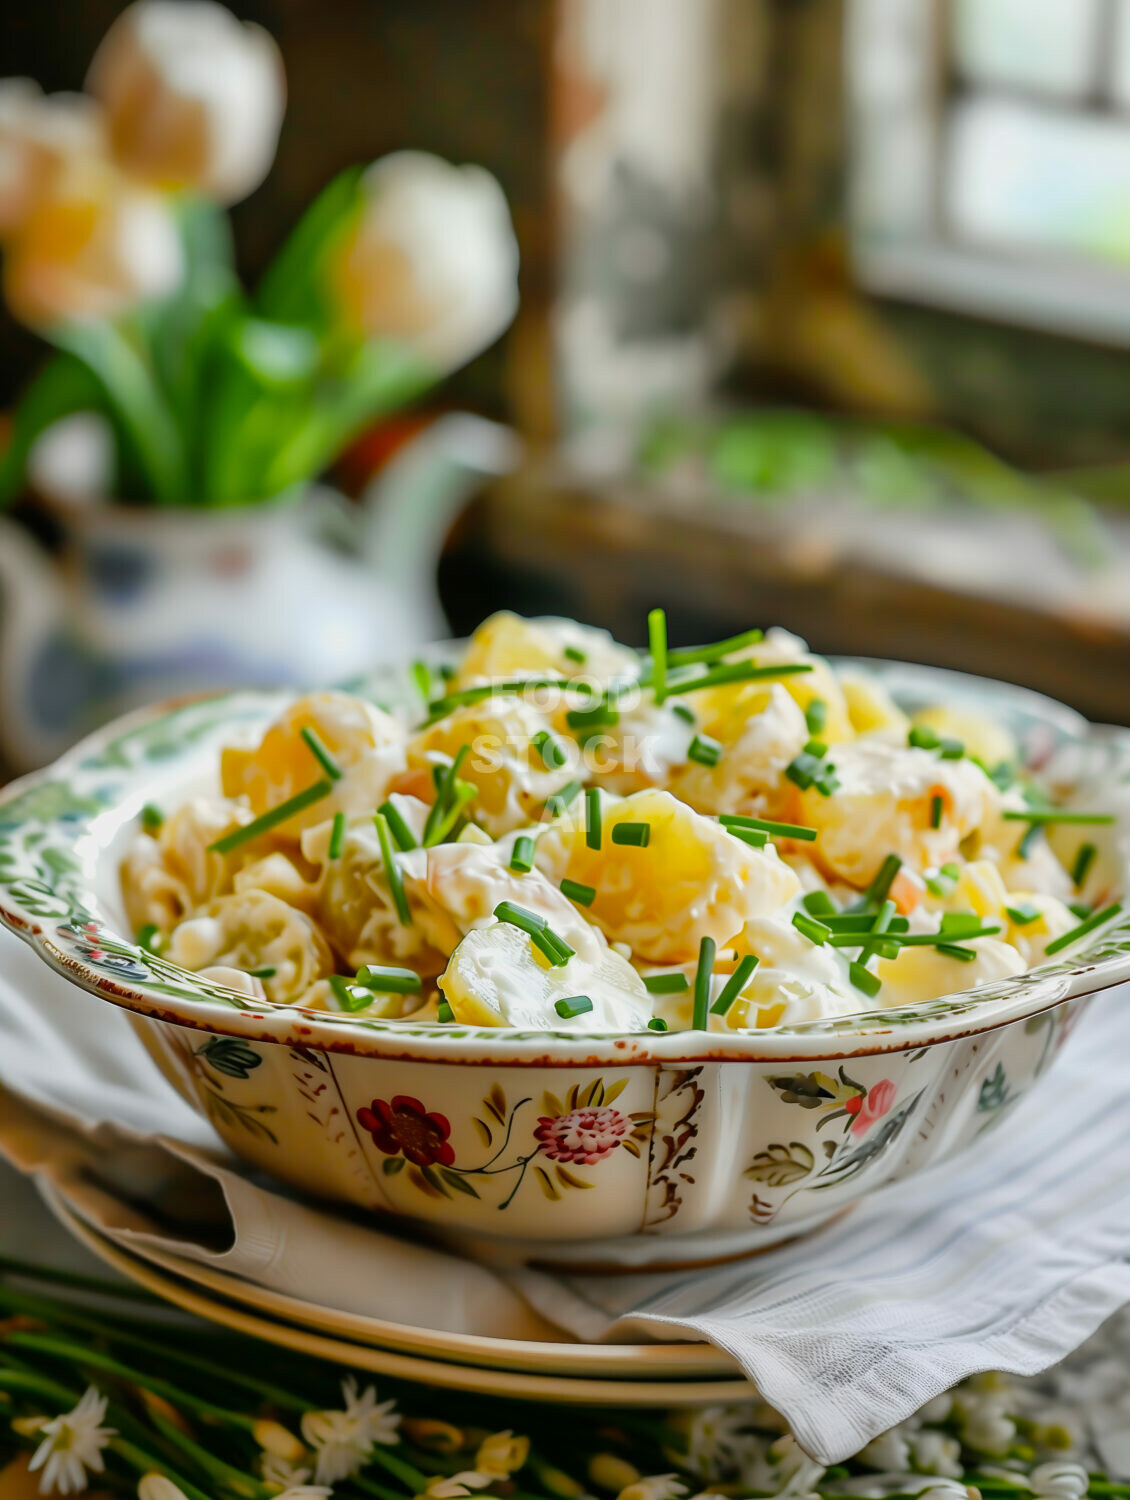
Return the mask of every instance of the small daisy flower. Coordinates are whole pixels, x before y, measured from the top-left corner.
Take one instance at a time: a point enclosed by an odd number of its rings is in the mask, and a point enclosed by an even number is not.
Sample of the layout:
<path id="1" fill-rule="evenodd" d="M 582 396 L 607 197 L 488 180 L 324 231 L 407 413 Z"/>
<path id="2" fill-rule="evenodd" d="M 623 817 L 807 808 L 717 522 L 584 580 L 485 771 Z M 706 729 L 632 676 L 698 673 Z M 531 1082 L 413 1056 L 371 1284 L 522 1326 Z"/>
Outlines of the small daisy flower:
<path id="1" fill-rule="evenodd" d="M 1039 1500 L 1080 1500 L 1087 1495 L 1089 1487 L 1089 1475 L 1081 1465 L 1068 1461 L 1055 1460 L 1039 1465 L 1028 1476 L 1034 1496 Z"/>
<path id="2" fill-rule="evenodd" d="M 116 1432 L 102 1425 L 106 1414 L 107 1398 L 90 1385 L 72 1411 L 41 1423 L 39 1429 L 42 1439 L 28 1466 L 31 1472 L 43 1469 L 38 1490 L 45 1495 L 55 1493 L 65 1495 L 82 1491 L 87 1487 L 87 1470 L 102 1474 L 104 1467 L 102 1452 Z"/>
<path id="3" fill-rule="evenodd" d="M 672 1452 L 673 1459 L 703 1479 L 721 1479 L 733 1471 L 745 1449 L 745 1441 L 751 1418 L 750 1407 L 716 1405 L 695 1410 L 679 1416 L 677 1423 L 685 1433 L 685 1450 L 679 1453 Z"/>
<path id="4" fill-rule="evenodd" d="M 922 1431 L 911 1437 L 911 1455 L 915 1469 L 924 1474 L 958 1479 L 965 1470 L 961 1460 L 961 1444 L 955 1437 L 936 1431 Z"/>
<path id="5" fill-rule="evenodd" d="M 393 1399 L 378 1404 L 375 1389 L 370 1385 L 360 1394 L 354 1377 L 347 1377 L 342 1383 L 344 1410 L 306 1411 L 301 1420 L 302 1435 L 315 1454 L 315 1480 L 318 1485 L 330 1485 L 357 1474 L 367 1461 L 374 1446 L 396 1444 L 399 1440 L 398 1426 L 400 1421 Z"/>

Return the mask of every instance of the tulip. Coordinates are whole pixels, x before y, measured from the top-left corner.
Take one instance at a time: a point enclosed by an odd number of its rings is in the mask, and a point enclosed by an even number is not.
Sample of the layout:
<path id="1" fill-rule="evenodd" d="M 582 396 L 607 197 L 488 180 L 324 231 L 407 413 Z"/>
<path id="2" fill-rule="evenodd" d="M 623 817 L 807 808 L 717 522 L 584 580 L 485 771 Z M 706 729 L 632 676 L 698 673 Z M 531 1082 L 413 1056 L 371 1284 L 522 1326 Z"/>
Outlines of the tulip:
<path id="1" fill-rule="evenodd" d="M 169 208 L 161 197 L 132 184 L 107 163 L 85 162 L 64 173 L 52 192 L 32 210 L 7 248 L 4 267 L 4 289 L 10 308 L 19 319 L 34 327 L 112 319 L 145 301 L 170 293 L 179 283 L 184 269 L 181 242 Z"/>
<path id="2" fill-rule="evenodd" d="M 32 80 L 21 78 L 0 79 L 0 237 L 7 238 L 19 230 L 37 204 L 51 192 L 60 173 L 68 164 L 102 155 L 105 146 L 101 114 L 95 102 L 75 93 L 45 96 Z"/>
<path id="3" fill-rule="evenodd" d="M 364 337 L 396 340 L 429 365 L 443 371 L 457 368 L 494 341 L 511 321 L 517 306 L 518 250 L 505 198 L 496 179 L 479 166 L 455 167 L 429 154 L 406 151 L 387 156 L 370 167 L 361 179 L 361 207 L 353 225 L 336 250 L 329 267 L 330 291 L 345 322 Z"/>
<path id="4" fill-rule="evenodd" d="M 274 158 L 285 105 L 285 80 L 280 52 L 270 35 L 259 26 L 242 22 L 213 0 L 138 0 L 118 17 L 99 46 L 88 73 L 87 87 L 105 106 L 113 154 L 127 172 L 161 188 L 188 188 L 230 204 L 252 193 L 266 175 Z"/>

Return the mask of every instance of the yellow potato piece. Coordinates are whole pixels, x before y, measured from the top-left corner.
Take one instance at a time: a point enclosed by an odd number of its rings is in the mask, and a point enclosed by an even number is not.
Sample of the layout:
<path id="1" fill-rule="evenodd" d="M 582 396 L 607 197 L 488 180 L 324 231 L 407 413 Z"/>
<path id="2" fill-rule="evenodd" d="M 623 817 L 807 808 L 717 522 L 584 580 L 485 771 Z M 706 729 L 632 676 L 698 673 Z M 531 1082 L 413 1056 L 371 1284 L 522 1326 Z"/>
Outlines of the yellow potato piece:
<path id="1" fill-rule="evenodd" d="M 334 972 L 333 956 L 325 939 L 310 918 L 264 891 L 247 891 L 217 898 L 173 930 L 166 953 L 170 961 L 195 972 L 219 966 L 245 970 L 274 970 L 263 976 L 262 983 L 268 998 L 279 1003 L 295 999 L 316 981 Z"/>
<path id="2" fill-rule="evenodd" d="M 582 675 L 604 681 L 621 674 L 634 675 L 638 670 L 638 659 L 632 651 L 617 644 L 607 633 L 563 619 L 527 620 L 505 610 L 492 615 L 475 630 L 452 686 L 459 688 L 494 679 L 540 674 L 572 677 Z M 567 647 L 584 656 L 582 663 L 565 654 Z"/>
<path id="3" fill-rule="evenodd" d="M 363 815 L 373 812 L 384 799 L 391 779 L 405 767 L 404 733 L 397 721 L 373 705 L 335 690 L 308 694 L 289 706 L 252 749 L 226 747 L 221 754 L 221 783 L 226 797 L 245 797 L 255 816 L 281 804 L 326 775 L 301 735 L 304 727 L 313 730 L 344 774 L 332 784 L 331 793 L 273 830 L 276 837 L 296 839 L 303 830 L 330 819 L 337 810 Z"/>
<path id="4" fill-rule="evenodd" d="M 720 712 L 700 725 L 704 733 L 719 741 L 724 750 L 715 766 L 705 766 L 689 760 L 674 771 L 669 790 L 698 811 L 706 813 L 763 814 L 777 812 L 791 784 L 784 781 L 784 771 L 810 737 L 802 710 L 782 684 L 750 683 L 720 699 Z"/>
<path id="5" fill-rule="evenodd" d="M 987 937 L 960 944 L 975 950 L 977 957 L 972 961 L 962 961 L 941 953 L 935 947 L 919 946 L 902 948 L 895 959 L 880 959 L 874 969 L 884 986 L 873 1004 L 888 1007 L 914 1004 L 972 988 L 979 984 L 1012 976 L 1026 970 L 1025 960 L 1014 946 L 996 937 Z"/>
<path id="6" fill-rule="evenodd" d="M 904 742 L 910 722 L 883 685 L 871 677 L 841 674 L 840 683 L 853 730 L 857 735 L 878 734 Z"/>
<path id="7" fill-rule="evenodd" d="M 223 855 L 210 851 L 209 845 L 229 831 L 250 821 L 251 814 L 239 804 L 216 798 L 190 800 L 166 818 L 156 837 L 142 832 L 131 843 L 121 867 L 122 892 L 127 915 L 135 931 L 150 922 L 165 932 L 211 898 L 231 892 L 235 873 L 250 856 L 245 848 Z"/>
<path id="8" fill-rule="evenodd" d="M 589 849 L 582 822 L 550 828 L 538 845 L 538 864 L 555 880 L 566 878 L 596 889 L 596 897 L 586 913 L 611 940 L 626 943 L 638 958 L 657 963 L 684 963 L 696 957 L 702 936 L 710 936 L 719 946 L 735 935 L 749 917 L 779 908 L 799 890 L 799 880 L 771 846 L 756 851 L 664 790 L 641 791 L 605 808 L 601 849 Z M 650 838 L 646 847 L 615 843 L 614 830 L 624 823 L 647 823 Z"/>
<path id="9" fill-rule="evenodd" d="M 930 729 L 941 736 L 961 740 L 968 755 L 979 760 L 987 767 L 993 768 L 1002 763 L 1015 764 L 1019 759 L 1019 750 L 1013 735 L 1003 726 L 986 716 L 971 710 L 948 706 L 930 706 L 913 714 L 913 724 Z"/>
<path id="10" fill-rule="evenodd" d="M 410 769 L 429 768 L 441 756 L 452 760 L 464 745 L 469 750 L 459 770 L 459 778 L 476 786 L 479 792 L 467 810 L 469 816 L 495 838 L 530 823 L 541 813 L 545 800 L 566 785 L 576 773 L 572 758 L 559 767 L 548 766 L 535 742 L 536 736 L 550 732 L 549 722 L 529 703 L 516 697 L 498 695 L 479 704 L 460 707 L 410 740 L 407 751 Z M 554 735 L 564 754 L 576 747 Z"/>
<path id="11" fill-rule="evenodd" d="M 858 888 L 868 885 L 888 854 L 896 854 L 911 870 L 920 871 L 954 860 L 963 838 L 980 825 L 988 810 L 999 802 L 999 793 L 980 768 L 968 761 L 945 761 L 930 751 L 889 744 L 872 738 L 838 746 L 830 757 L 841 785 L 831 796 L 823 796 L 815 786 L 798 795 L 796 821 L 819 829 L 811 855 L 822 869 Z M 940 827 L 932 828 L 934 796 L 943 798 Z"/>
<path id="12" fill-rule="evenodd" d="M 541 1030 L 630 1032 L 644 1030 L 652 1013 L 651 998 L 631 964 L 604 946 L 593 960 L 577 954 L 561 967 L 551 967 L 523 930 L 509 924 L 498 923 L 469 932 L 457 947 L 438 983 L 458 1022 L 483 1026 L 507 1026 Z M 592 1009 L 576 1016 L 563 1018 L 555 1009 L 556 1001 L 583 995 L 592 1001 Z"/>

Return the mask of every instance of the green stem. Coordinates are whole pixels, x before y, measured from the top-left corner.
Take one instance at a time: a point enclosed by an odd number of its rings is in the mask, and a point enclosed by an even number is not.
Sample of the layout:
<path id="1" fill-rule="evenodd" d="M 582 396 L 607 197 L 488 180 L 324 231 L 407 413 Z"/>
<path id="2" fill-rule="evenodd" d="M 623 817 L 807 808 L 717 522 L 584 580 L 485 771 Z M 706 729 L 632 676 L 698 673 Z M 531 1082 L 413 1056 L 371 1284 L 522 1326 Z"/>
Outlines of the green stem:
<path id="1" fill-rule="evenodd" d="M 131 446 L 158 505 L 175 505 L 187 499 L 187 465 L 180 432 L 148 365 L 118 328 L 110 324 L 71 324 L 51 330 L 50 339 L 81 362 L 95 375 Z"/>
<path id="2" fill-rule="evenodd" d="M 281 1408 L 299 1411 L 305 1411 L 309 1404 L 280 1387 L 264 1382 L 243 1372 L 180 1349 L 170 1342 L 161 1344 L 131 1331 L 109 1325 L 98 1318 L 69 1307 L 59 1306 L 29 1294 L 16 1293 L 0 1286 L 0 1305 L 102 1337 L 112 1344 L 124 1344 L 165 1361 L 173 1361 L 204 1376 L 244 1389 Z"/>
<path id="3" fill-rule="evenodd" d="M 173 1446 L 198 1465 L 209 1478 L 224 1485 L 250 1500 L 264 1500 L 269 1494 L 267 1487 L 252 1475 L 231 1465 L 209 1453 L 205 1448 L 188 1434 L 183 1432 L 161 1413 L 150 1409 L 149 1416 L 154 1425 Z"/>
<path id="4" fill-rule="evenodd" d="M 124 1462 L 141 1475 L 155 1471 L 169 1479 L 181 1489 L 189 1500 L 212 1500 L 212 1498 L 197 1488 L 189 1481 L 172 1469 L 164 1459 L 156 1458 L 134 1443 L 119 1437 L 111 1440 L 110 1447 Z"/>
<path id="5" fill-rule="evenodd" d="M 72 1362 L 80 1368 L 100 1370 L 167 1399 L 174 1404 L 179 1403 L 220 1424 L 249 1431 L 253 1428 L 255 1419 L 213 1404 L 165 1380 L 123 1364 L 111 1355 L 58 1337 L 17 1331 L 4 1336 L 5 1345 L 22 1348 Z"/>
<path id="6" fill-rule="evenodd" d="M 379 1465 L 398 1478 L 407 1486 L 412 1494 L 420 1494 L 426 1487 L 429 1478 L 415 1467 L 391 1453 L 383 1445 L 375 1444 L 370 1452 L 368 1461 Z"/>

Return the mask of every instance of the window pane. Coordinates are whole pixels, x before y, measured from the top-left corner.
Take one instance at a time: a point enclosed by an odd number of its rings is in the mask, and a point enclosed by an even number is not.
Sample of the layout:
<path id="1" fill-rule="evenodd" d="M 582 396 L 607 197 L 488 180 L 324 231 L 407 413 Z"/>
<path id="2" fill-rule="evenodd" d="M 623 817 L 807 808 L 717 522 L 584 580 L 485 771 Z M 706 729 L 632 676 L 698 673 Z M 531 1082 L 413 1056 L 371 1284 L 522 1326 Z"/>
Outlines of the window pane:
<path id="1" fill-rule="evenodd" d="M 999 0 L 955 0 L 952 7 L 954 60 L 959 73 L 972 83 L 1036 90 L 1060 98 L 1079 98 L 1095 88 L 1099 51 L 1100 0 Z"/>
<path id="2" fill-rule="evenodd" d="M 954 105 L 947 135 L 945 195 L 947 228 L 959 237 L 1029 250 L 1077 251 L 1110 259 L 1130 259 L 1130 122 L 1115 116 L 1072 115 L 1019 102 L 971 100 Z"/>

